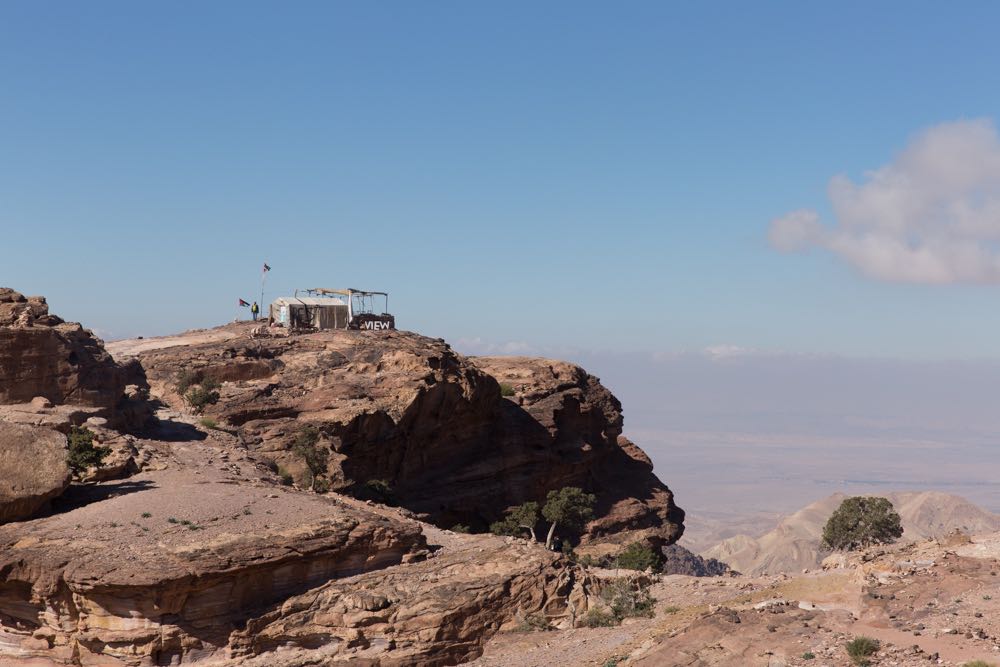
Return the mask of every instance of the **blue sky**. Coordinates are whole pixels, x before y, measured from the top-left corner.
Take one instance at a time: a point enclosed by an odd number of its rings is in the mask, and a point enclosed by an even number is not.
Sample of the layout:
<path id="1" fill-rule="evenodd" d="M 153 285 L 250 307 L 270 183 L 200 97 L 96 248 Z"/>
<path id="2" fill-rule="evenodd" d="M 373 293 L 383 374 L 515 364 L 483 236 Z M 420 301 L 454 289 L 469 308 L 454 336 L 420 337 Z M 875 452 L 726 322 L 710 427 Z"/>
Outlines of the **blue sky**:
<path id="1" fill-rule="evenodd" d="M 997 118 L 998 7 L 990 3 L 766 3 L 497 3 L 7 2 L 0 11 L 0 285 L 48 296 L 54 311 L 114 337 L 160 334 L 232 320 L 237 298 L 255 298 L 262 262 L 269 262 L 268 297 L 315 285 L 388 289 L 400 326 L 447 339 L 646 352 L 729 345 L 752 349 L 908 359 L 1000 358 L 998 287 L 990 281 L 925 284 L 869 278 L 824 242 L 804 253 L 780 254 L 768 240 L 770 222 L 798 208 L 812 209 L 830 225 L 827 185 L 839 173 L 861 183 L 867 171 L 889 164 L 921 132 L 946 122 Z"/>

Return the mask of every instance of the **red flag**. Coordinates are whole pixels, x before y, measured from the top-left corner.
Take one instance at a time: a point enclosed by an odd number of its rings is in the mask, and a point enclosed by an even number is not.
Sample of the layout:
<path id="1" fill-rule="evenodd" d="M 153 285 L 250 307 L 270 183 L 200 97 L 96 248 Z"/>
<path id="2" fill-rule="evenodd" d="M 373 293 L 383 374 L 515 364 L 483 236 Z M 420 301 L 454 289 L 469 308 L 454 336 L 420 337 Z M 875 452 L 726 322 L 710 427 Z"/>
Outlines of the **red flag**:
<path id="1" fill-rule="evenodd" d="M 239 301 L 239 306 L 244 307 L 246 307 L 250 305 L 250 303 L 240 298 Z"/>
<path id="2" fill-rule="evenodd" d="M 261 272 L 267 272 L 271 270 L 271 268 L 268 264 L 264 263 L 263 266 L 263 271 Z"/>

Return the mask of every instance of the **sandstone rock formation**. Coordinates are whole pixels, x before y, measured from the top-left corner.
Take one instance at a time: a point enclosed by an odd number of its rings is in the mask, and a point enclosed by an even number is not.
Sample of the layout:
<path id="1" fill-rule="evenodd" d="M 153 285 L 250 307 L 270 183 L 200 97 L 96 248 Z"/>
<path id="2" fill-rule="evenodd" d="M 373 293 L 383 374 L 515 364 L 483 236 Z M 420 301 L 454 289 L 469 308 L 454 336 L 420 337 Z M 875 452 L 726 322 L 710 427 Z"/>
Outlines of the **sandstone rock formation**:
<path id="1" fill-rule="evenodd" d="M 26 297 L 8 288 L 0 288 L 0 404 L 26 403 L 37 397 L 43 397 L 55 404 L 69 404 L 111 409 L 120 401 L 125 387 L 120 369 L 103 347 L 102 342 L 79 324 L 67 323 L 48 312 L 48 305 L 43 297 Z"/>
<path id="2" fill-rule="evenodd" d="M 383 480 L 400 504 L 446 527 L 462 523 L 482 531 L 511 505 L 544 498 L 547 491 L 571 484 L 598 494 L 596 518 L 587 528 L 583 540 L 630 541 L 643 538 L 662 545 L 677 540 L 683 529 L 683 512 L 674 505 L 671 491 L 656 478 L 648 458 L 634 445 L 621 437 L 621 404 L 594 378 L 572 363 L 522 358 L 465 358 L 451 350 L 445 342 L 401 331 L 370 333 L 330 331 L 291 337 L 250 340 L 247 326 L 231 326 L 170 339 L 162 348 L 147 340 L 134 348 L 156 395 L 176 409 L 186 409 L 176 385 L 181 374 L 223 382 L 219 403 L 206 407 L 206 414 L 235 428 L 251 450 L 271 459 L 305 485 L 310 475 L 293 445 L 304 424 L 318 428 L 333 490 L 360 492 L 369 480 Z M 514 386 L 514 396 L 502 397 L 498 381 Z M 120 360 L 128 346 L 118 346 Z"/>
<path id="3" fill-rule="evenodd" d="M 683 515 L 639 448 L 621 436 L 621 405 L 596 379 L 570 363 L 534 359 L 464 358 L 439 341 L 404 332 L 332 332 L 252 339 L 241 324 L 164 339 L 111 345 L 121 362 L 109 359 L 98 341 L 79 329 L 91 351 L 70 359 L 69 326 L 48 315 L 44 301 L 6 292 L 0 331 L 0 384 L 16 404 L 0 406 L 0 476 L 11 481 L 37 475 L 36 493 L 23 483 L 1 510 L 27 516 L 48 500 L 52 508 L 44 517 L 0 525 L 0 665 L 190 665 L 285 667 L 340 663 L 360 665 L 446 665 L 476 658 L 491 635 L 523 627 L 573 628 L 594 604 L 602 582 L 566 557 L 519 538 L 461 534 L 440 528 L 463 523 L 482 530 L 508 507 L 565 485 L 581 486 L 599 497 L 595 518 L 580 535 L 586 545 L 611 548 L 642 538 L 663 546 L 681 535 Z M 112 452 L 68 489 L 64 435 L 54 430 L 82 423 Z M 220 381 L 219 400 L 196 415 L 184 399 L 184 382 Z M 122 412 L 142 414 L 149 391 L 160 406 L 155 422 L 140 433 L 119 431 Z M 393 508 L 359 499 L 373 479 L 403 507 Z M 310 433 L 327 469 L 317 473 L 300 446 L 304 433 Z M 317 475 L 336 493 L 308 493 L 307 478 Z M 289 471 L 300 489 L 282 485 Z"/>
<path id="4" fill-rule="evenodd" d="M 281 608 L 250 622 L 234 638 L 232 655 L 242 664 L 275 667 L 296 667 L 314 664 L 317 654 L 333 659 L 390 667 L 460 663 L 479 655 L 481 644 L 496 632 L 530 625 L 569 628 L 588 610 L 594 582 L 584 572 L 545 550 L 516 539 L 469 535 L 462 546 L 440 556 L 403 568 L 392 568 L 336 581 L 287 601 Z"/>
<path id="5" fill-rule="evenodd" d="M 0 527 L 0 655 L 51 660 L 55 664 L 147 665 L 188 663 L 226 655 L 230 634 L 248 618 L 328 580 L 400 563 L 408 555 L 425 547 L 419 526 L 394 520 L 310 494 L 288 491 L 254 481 L 254 465 L 243 459 L 216 468 L 209 463 L 224 452 L 209 447 L 170 452 L 171 467 L 137 475 L 125 481 L 84 488 L 74 504 L 47 518 Z"/>
<path id="6" fill-rule="evenodd" d="M 662 558 L 661 573 L 666 574 L 680 574 L 699 577 L 722 576 L 733 572 L 727 564 L 712 558 L 704 558 L 692 552 L 678 544 L 672 544 L 661 548 Z"/>
<path id="7" fill-rule="evenodd" d="M 0 422 L 0 523 L 23 520 L 33 515 L 53 498 L 61 494 L 70 483 L 71 474 L 66 461 L 66 438 L 58 432 L 44 428 Z"/>

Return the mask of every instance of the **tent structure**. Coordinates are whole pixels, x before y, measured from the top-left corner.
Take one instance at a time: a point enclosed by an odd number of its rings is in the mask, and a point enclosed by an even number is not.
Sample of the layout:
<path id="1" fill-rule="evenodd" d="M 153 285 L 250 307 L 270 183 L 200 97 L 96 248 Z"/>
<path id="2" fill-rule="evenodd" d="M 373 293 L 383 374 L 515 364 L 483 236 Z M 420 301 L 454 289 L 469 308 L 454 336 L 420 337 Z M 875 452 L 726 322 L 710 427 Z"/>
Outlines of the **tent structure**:
<path id="1" fill-rule="evenodd" d="M 395 329 L 395 319 L 388 311 L 388 293 L 351 289 L 311 288 L 296 291 L 294 296 L 277 298 L 270 306 L 270 317 L 272 321 L 289 328 L 340 329 L 382 330 Z M 376 313 L 376 298 L 383 304 L 382 314 Z"/>
<path id="2" fill-rule="evenodd" d="M 345 300 L 332 297 L 295 296 L 291 297 L 280 297 L 274 300 L 270 306 L 270 316 L 273 321 L 288 328 L 346 329 L 350 321 L 349 308 Z"/>

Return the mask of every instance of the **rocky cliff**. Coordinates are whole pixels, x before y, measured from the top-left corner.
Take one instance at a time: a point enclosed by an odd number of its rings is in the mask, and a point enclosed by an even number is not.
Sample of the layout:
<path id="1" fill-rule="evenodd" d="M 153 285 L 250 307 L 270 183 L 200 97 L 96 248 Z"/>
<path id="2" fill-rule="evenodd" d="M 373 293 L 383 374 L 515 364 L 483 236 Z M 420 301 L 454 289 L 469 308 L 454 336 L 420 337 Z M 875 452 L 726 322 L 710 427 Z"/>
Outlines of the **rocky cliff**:
<path id="1" fill-rule="evenodd" d="M 400 331 L 376 332 L 328 331 L 291 337 L 250 339 L 248 326 L 232 326 L 169 339 L 160 348 L 145 340 L 139 348 L 117 347 L 119 357 L 135 356 L 144 368 L 154 394 L 178 410 L 187 409 L 178 389 L 179 378 L 211 379 L 222 383 L 218 403 L 206 407 L 205 414 L 236 429 L 246 446 L 290 472 L 299 483 L 308 483 L 310 474 L 294 446 L 305 425 L 317 428 L 333 491 L 362 492 L 371 480 L 380 480 L 398 503 L 446 528 L 460 523 L 482 531 L 510 506 L 529 500 L 543 500 L 548 490 L 577 485 L 597 495 L 596 519 L 589 524 L 582 539 L 618 542 L 643 538 L 663 545 L 677 540 L 683 529 L 683 513 L 673 502 L 672 492 L 653 475 L 651 463 L 638 447 L 623 438 L 621 404 L 597 379 L 573 364 L 542 359 L 516 358 L 465 358 L 442 341 Z"/>
<path id="2" fill-rule="evenodd" d="M 0 405 L 29 402 L 36 397 L 43 397 L 55 404 L 65 404 L 112 409 L 122 400 L 125 384 L 122 370 L 105 350 L 101 341 L 79 324 L 66 322 L 48 312 L 48 305 L 43 297 L 26 297 L 8 288 L 0 288 Z"/>
<path id="3" fill-rule="evenodd" d="M 683 530 L 683 515 L 639 448 L 621 436 L 621 405 L 596 379 L 572 364 L 541 359 L 465 358 L 438 340 L 403 332 L 332 332 L 261 338 L 251 325 L 238 324 L 161 339 L 111 344 L 116 363 L 90 334 L 49 315 L 44 300 L 5 292 L 0 327 L 0 384 L 12 405 L 0 406 L 0 524 L 0 579 L 0 664 L 141 667 L 149 665 L 448 665 L 475 658 L 492 635 L 519 627 L 574 628 L 595 604 L 601 585 L 585 568 L 528 540 L 446 531 L 459 522 L 479 531 L 513 505 L 570 484 L 597 495 L 596 515 L 579 537 L 588 545 L 612 549 L 638 539 L 669 545 Z M 65 431 L 83 422 L 95 444 L 110 450 L 102 464 L 69 479 Z M 147 374 L 157 416 L 140 431 L 121 432 L 121 421 L 97 416 L 145 415 Z M 192 387 L 203 391 L 204 415 L 189 405 Z M 123 403 L 123 384 L 143 385 Z"/>

